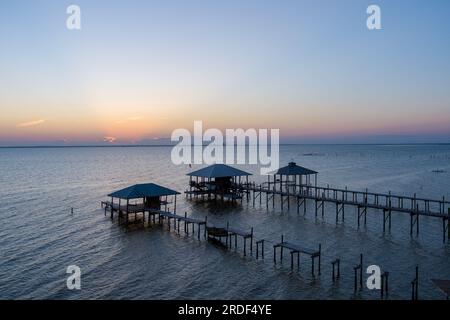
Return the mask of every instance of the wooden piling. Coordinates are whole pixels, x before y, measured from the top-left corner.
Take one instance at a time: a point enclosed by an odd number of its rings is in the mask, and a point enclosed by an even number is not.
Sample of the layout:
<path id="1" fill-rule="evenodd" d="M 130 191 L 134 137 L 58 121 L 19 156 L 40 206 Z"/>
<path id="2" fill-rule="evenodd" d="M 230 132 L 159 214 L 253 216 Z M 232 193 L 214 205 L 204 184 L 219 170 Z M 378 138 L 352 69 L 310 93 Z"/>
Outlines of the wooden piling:
<path id="1" fill-rule="evenodd" d="M 354 267 L 354 293 L 358 292 L 357 291 L 358 283 L 358 270 L 359 272 L 359 277 L 360 291 L 363 287 L 363 255 L 361 252 L 360 257 L 360 263 Z"/>
<path id="2" fill-rule="evenodd" d="M 383 299 L 385 295 L 387 299 L 389 292 L 389 287 L 388 282 L 389 272 L 384 272 L 381 276 L 381 291 L 380 289 L 381 299 Z"/>
<path id="3" fill-rule="evenodd" d="M 319 244 L 319 248 L 318 263 L 318 274 L 320 277 L 321 273 L 321 244 Z"/>
<path id="4" fill-rule="evenodd" d="M 338 279 L 340 278 L 340 259 L 335 259 L 335 260 L 331 262 L 332 266 L 332 281 L 334 282 Z M 337 272 L 335 272 L 335 268 L 337 265 Z"/>
<path id="5" fill-rule="evenodd" d="M 283 246 L 281 246 L 280 251 L 280 263 L 282 263 L 283 259 Z M 284 243 L 284 235 L 282 235 L 281 238 L 281 243 Z"/>
<path id="6" fill-rule="evenodd" d="M 252 226 L 251 230 L 250 243 L 250 251 L 252 255 L 253 249 L 253 239 L 254 235 L 253 234 L 253 230 L 254 230 Z"/>
<path id="7" fill-rule="evenodd" d="M 259 257 L 259 246 L 261 243 L 261 256 L 263 260 L 264 258 L 264 239 L 261 240 L 257 241 L 256 242 L 256 259 L 260 258 Z"/>
<path id="8" fill-rule="evenodd" d="M 418 300 L 418 288 L 419 276 L 418 271 L 419 269 L 418 264 L 415 269 L 415 277 L 411 283 L 411 289 L 412 287 L 411 296 L 412 300 Z"/>

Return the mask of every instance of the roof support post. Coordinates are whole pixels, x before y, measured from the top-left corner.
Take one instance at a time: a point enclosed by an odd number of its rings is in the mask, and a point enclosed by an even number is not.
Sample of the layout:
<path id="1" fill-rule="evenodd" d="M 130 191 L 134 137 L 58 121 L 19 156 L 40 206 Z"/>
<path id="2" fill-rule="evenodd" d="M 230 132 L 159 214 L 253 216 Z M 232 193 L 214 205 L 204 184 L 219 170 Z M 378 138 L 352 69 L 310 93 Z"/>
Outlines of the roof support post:
<path id="1" fill-rule="evenodd" d="M 177 204 L 177 195 L 175 195 L 174 202 L 174 214 L 176 214 Z"/>
<path id="2" fill-rule="evenodd" d="M 115 198 L 111 197 L 111 217 L 110 215 L 112 221 L 113 218 L 114 208 L 114 199 Z"/>

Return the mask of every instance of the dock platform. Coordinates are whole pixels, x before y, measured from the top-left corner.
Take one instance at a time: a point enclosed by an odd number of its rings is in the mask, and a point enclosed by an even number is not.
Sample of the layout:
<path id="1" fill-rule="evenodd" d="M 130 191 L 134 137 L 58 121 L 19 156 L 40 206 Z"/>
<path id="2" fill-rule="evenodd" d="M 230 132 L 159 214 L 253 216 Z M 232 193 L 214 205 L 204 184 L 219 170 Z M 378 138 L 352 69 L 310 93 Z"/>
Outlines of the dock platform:
<path id="1" fill-rule="evenodd" d="M 280 261 L 282 264 L 283 256 L 283 249 L 290 250 L 291 262 L 291 270 L 294 266 L 294 255 L 297 255 L 297 268 L 300 269 L 300 254 L 305 254 L 311 257 L 311 272 L 314 277 L 315 275 L 315 259 L 318 258 L 318 274 L 321 275 L 321 244 L 319 244 L 318 250 L 303 247 L 303 246 L 296 244 L 290 242 L 284 241 L 284 237 L 282 234 L 281 238 L 281 242 L 277 243 L 273 245 L 274 251 L 273 258 L 275 263 L 277 262 L 276 257 L 277 248 L 280 248 Z"/>

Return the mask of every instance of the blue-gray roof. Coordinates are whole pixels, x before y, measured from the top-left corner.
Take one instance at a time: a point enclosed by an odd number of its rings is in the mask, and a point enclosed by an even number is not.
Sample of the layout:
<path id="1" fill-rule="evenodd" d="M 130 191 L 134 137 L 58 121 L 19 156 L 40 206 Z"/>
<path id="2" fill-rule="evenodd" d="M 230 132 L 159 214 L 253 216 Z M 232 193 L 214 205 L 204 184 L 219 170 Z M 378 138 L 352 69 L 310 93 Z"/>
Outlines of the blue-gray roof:
<path id="1" fill-rule="evenodd" d="M 190 176 L 209 178 L 233 177 L 238 176 L 247 176 L 251 175 L 251 174 L 224 164 L 215 164 L 210 166 L 209 166 L 193 172 L 186 174 Z"/>
<path id="2" fill-rule="evenodd" d="M 148 183 L 146 184 L 137 184 L 114 192 L 108 195 L 108 196 L 116 198 L 127 199 L 136 199 L 148 197 L 153 197 L 174 195 L 181 194 L 178 192 L 159 185 L 152 183 Z"/>
<path id="3" fill-rule="evenodd" d="M 315 174 L 319 173 L 317 172 L 316 171 L 299 166 L 294 162 L 290 162 L 287 166 L 280 168 L 276 173 L 276 174 L 281 175 L 309 175 Z"/>

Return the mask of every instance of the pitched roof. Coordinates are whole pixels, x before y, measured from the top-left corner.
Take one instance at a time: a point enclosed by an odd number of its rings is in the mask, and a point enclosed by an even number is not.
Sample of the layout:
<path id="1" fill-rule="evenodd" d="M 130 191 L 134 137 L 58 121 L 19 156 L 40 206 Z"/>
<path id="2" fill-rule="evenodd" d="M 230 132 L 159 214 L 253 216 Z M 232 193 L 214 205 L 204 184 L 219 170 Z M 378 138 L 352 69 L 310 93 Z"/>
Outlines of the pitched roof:
<path id="1" fill-rule="evenodd" d="M 159 185 L 152 183 L 148 183 L 146 184 L 137 184 L 114 192 L 108 195 L 108 196 L 116 198 L 127 199 L 135 199 L 147 197 L 152 197 L 172 195 L 181 194 L 178 192 Z"/>
<path id="2" fill-rule="evenodd" d="M 209 178 L 231 177 L 238 176 L 247 176 L 251 175 L 251 174 L 224 164 L 215 164 L 210 166 L 209 166 L 193 172 L 186 174 L 190 176 Z"/>
<path id="3" fill-rule="evenodd" d="M 299 166 L 294 162 L 290 162 L 287 166 L 277 169 L 279 170 L 275 174 L 282 175 L 308 175 L 317 174 L 318 172 Z"/>

